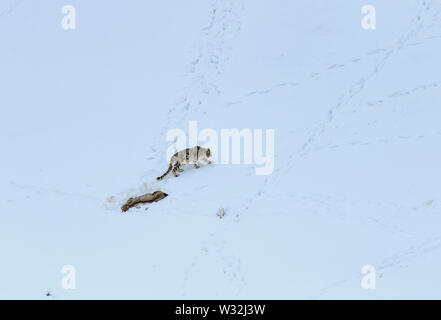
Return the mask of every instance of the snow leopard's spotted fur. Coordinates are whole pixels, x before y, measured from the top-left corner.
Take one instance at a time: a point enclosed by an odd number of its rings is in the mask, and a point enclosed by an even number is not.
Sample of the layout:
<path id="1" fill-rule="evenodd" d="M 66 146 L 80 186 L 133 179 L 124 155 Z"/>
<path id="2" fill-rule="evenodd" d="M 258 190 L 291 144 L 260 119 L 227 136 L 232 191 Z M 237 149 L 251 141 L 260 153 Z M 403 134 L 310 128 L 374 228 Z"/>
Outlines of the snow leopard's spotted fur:
<path id="1" fill-rule="evenodd" d="M 177 177 L 180 175 L 176 172 L 181 172 L 185 171 L 179 166 L 189 164 L 193 164 L 195 168 L 201 167 L 196 163 L 199 162 L 205 164 L 211 164 L 212 162 L 208 159 L 211 155 L 211 151 L 207 148 L 203 148 L 199 146 L 195 146 L 197 147 L 189 148 L 185 149 L 178 152 L 173 155 L 170 160 L 170 164 L 168 170 L 161 176 L 156 179 L 161 180 L 166 176 L 172 171 L 175 177 Z"/>

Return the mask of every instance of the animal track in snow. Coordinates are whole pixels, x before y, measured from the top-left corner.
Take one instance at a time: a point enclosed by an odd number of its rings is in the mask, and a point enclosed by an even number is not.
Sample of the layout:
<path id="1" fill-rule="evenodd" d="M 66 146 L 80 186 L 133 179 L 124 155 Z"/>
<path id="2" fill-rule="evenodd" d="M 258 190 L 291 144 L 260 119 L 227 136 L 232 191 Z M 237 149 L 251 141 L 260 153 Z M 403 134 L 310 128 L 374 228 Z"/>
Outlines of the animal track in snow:
<path id="1" fill-rule="evenodd" d="M 209 295 L 218 296 L 238 296 L 246 282 L 241 269 L 241 260 L 228 252 L 227 240 L 222 236 L 211 233 L 208 240 L 202 247 L 193 259 L 191 265 L 187 267 L 182 285 L 182 296 L 192 296 L 189 287 L 196 276 L 197 269 L 199 265 L 214 261 L 214 266 L 210 266 L 212 272 L 218 277 L 223 277 L 225 285 L 221 293 L 218 288 L 215 292 L 210 292 Z M 203 267 L 207 268 L 206 264 Z"/>

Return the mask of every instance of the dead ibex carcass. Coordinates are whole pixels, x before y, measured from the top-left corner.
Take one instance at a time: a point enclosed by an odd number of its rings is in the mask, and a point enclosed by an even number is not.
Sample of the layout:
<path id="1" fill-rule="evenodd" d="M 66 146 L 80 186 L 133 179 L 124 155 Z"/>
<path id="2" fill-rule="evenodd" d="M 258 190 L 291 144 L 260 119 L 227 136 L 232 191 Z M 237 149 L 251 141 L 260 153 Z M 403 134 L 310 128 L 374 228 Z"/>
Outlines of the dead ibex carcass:
<path id="1" fill-rule="evenodd" d="M 159 190 L 157 191 L 152 192 L 154 193 L 149 193 L 133 198 L 133 197 L 128 199 L 126 203 L 121 207 L 122 212 L 126 212 L 128 210 L 132 207 L 135 206 L 140 203 L 150 203 L 159 201 L 168 196 L 169 195 Z"/>

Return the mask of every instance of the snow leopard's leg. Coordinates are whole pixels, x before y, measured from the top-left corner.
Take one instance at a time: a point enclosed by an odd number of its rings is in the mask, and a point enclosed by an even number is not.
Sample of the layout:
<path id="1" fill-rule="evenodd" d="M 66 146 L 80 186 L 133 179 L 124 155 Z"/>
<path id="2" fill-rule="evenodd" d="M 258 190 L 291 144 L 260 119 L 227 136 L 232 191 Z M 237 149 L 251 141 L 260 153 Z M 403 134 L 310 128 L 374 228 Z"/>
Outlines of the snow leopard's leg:
<path id="1" fill-rule="evenodd" d="M 181 168 L 181 164 L 179 163 L 177 164 L 176 165 L 176 171 L 181 172 L 185 171 Z"/>
<path id="2" fill-rule="evenodd" d="M 176 163 L 172 170 L 172 172 L 176 178 L 177 177 L 180 175 L 176 173 L 176 172 L 179 167 L 178 163 L 177 165 Z"/>
<path id="3" fill-rule="evenodd" d="M 205 165 L 210 164 L 214 163 L 213 162 L 207 159 L 200 159 L 199 161 Z"/>
<path id="4" fill-rule="evenodd" d="M 194 162 L 194 167 L 196 168 L 200 168 L 200 166 L 196 163 L 198 162 Z"/>

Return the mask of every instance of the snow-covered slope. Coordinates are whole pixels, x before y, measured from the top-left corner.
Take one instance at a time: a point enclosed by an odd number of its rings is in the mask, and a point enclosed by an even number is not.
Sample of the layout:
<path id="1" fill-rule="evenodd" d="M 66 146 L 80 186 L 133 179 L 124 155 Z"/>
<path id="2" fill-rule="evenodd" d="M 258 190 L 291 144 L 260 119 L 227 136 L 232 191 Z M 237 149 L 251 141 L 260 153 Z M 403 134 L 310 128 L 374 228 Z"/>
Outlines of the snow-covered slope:
<path id="1" fill-rule="evenodd" d="M 361 25 L 363 1 L 327 0 L 304 1 L 204 0 L 147 2 L 76 1 L 77 30 L 63 30 L 60 26 L 63 1 L 41 2 L 7 0 L 0 6 L 0 79 L 1 95 L 0 142 L 2 149 L 0 191 L 0 298 L 44 298 L 48 289 L 58 299 L 99 298 L 279 298 L 283 299 L 302 298 L 440 298 L 441 235 L 440 102 L 441 0 L 371 1 L 377 12 L 377 30 L 364 30 Z M 186 131 L 191 120 L 196 120 L 200 129 L 275 129 L 275 166 L 272 175 L 255 175 L 255 165 L 211 165 L 199 169 L 187 168 L 178 179 L 171 175 L 159 183 L 154 179 L 166 169 L 167 132 L 175 127 Z M 165 200 L 121 214 L 120 207 L 128 197 L 159 189 L 170 194 Z M 367 264 L 376 267 L 376 290 L 363 290 L 361 268 Z M 76 290 L 66 290 L 61 287 L 63 265 L 76 267 Z M 228 213 L 220 220 L 216 214 L 221 207 Z"/>

